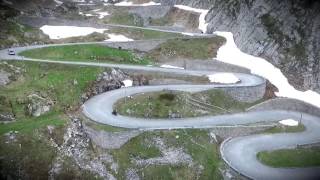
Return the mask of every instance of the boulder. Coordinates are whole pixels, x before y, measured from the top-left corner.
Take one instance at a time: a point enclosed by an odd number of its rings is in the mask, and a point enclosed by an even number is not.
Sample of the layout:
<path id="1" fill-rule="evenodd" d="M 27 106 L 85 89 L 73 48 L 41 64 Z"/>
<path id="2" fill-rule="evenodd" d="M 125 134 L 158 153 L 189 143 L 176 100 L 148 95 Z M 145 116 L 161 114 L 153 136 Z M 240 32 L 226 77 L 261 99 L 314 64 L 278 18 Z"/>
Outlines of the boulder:
<path id="1" fill-rule="evenodd" d="M 27 97 L 28 99 L 27 111 L 29 115 L 36 117 L 38 117 L 50 111 L 53 105 L 54 104 L 52 100 L 48 98 L 45 98 L 37 94 L 32 94 Z"/>

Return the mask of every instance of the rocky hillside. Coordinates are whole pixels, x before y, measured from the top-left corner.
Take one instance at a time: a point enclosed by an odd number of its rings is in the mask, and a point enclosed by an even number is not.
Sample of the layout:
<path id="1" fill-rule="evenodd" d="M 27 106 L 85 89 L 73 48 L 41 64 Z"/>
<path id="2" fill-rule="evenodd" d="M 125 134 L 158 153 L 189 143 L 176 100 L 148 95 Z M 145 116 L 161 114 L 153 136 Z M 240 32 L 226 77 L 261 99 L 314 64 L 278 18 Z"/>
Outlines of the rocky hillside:
<path id="1" fill-rule="evenodd" d="M 208 31 L 210 33 L 218 30 L 223 31 L 229 31 L 234 34 L 236 43 L 241 50 L 247 53 L 258 56 L 263 57 L 282 70 L 289 79 L 291 84 L 300 89 L 313 89 L 320 92 L 320 72 L 319 68 L 320 48 L 320 2 L 315 0 L 296 1 L 286 0 L 209 0 L 157 0 L 163 4 L 183 4 L 199 8 L 210 9 L 205 21 L 209 22 Z"/>

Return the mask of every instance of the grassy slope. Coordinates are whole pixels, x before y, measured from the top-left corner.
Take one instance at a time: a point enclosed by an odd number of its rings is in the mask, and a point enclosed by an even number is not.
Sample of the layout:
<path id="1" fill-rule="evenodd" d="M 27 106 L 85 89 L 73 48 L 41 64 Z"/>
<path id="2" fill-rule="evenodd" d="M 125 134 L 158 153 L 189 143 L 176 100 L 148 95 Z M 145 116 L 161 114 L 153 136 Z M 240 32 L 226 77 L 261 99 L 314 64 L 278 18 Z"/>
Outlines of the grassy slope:
<path id="1" fill-rule="evenodd" d="M 56 153 L 54 148 L 48 144 L 45 138 L 40 138 L 35 135 L 29 134 L 24 134 L 17 137 L 18 141 L 11 143 L 5 143 L 5 138 L 2 136 L 0 140 L 1 144 L 0 153 L 1 157 L 0 164 L 0 170 L 1 168 L 0 177 L 2 179 L 21 179 L 21 177 L 28 179 L 47 179 L 48 175 L 48 171 L 50 170 L 50 166 L 54 157 Z"/>
<path id="2" fill-rule="evenodd" d="M 54 126 L 55 128 L 53 135 L 56 142 L 61 142 L 65 126 L 67 122 L 67 118 L 64 113 L 66 109 L 71 109 L 79 104 L 81 95 L 92 81 L 96 78 L 97 74 L 103 70 L 101 68 L 87 67 L 78 67 L 62 65 L 50 64 L 15 62 L 13 65 L 21 67 L 26 70 L 23 77 L 7 86 L 0 88 L 0 96 L 5 96 L 12 104 L 14 113 L 17 121 L 6 124 L 0 124 L 0 134 L 2 135 L 7 132 L 12 131 L 19 131 L 17 137 L 18 141 L 13 143 L 4 143 L 8 140 L 5 136 L 1 136 L 0 153 L 0 166 L 2 170 L 0 174 L 0 178 L 9 176 L 15 179 L 21 177 L 29 177 L 29 179 L 47 179 L 52 160 L 56 153 L 54 149 L 48 142 L 47 132 L 43 133 L 48 125 Z M 33 117 L 27 116 L 25 112 L 25 108 L 26 104 L 19 102 L 29 94 L 36 93 L 45 94 L 56 102 L 52 110 L 48 113 L 37 118 Z M 73 85 L 75 79 L 79 84 Z"/>
<path id="3" fill-rule="evenodd" d="M 132 99 L 128 98 L 119 100 L 115 105 L 115 109 L 121 114 L 129 116 L 142 117 L 163 118 L 167 118 L 170 112 L 179 114 L 183 117 L 193 117 L 203 115 L 214 115 L 226 113 L 223 110 L 211 108 L 209 112 L 205 113 L 199 111 L 199 108 L 192 106 L 188 100 L 187 96 L 190 96 L 194 99 L 200 99 L 200 97 L 204 97 L 206 99 L 206 103 L 213 105 L 218 106 L 231 112 L 240 112 L 253 105 L 255 103 L 243 103 L 239 102 L 228 96 L 223 92 L 219 90 L 212 90 L 194 94 L 179 92 L 167 92 L 147 93 L 139 95 L 134 95 Z"/>
<path id="4" fill-rule="evenodd" d="M 163 56 L 171 58 L 176 58 L 199 59 L 211 59 L 214 57 L 216 57 L 218 49 L 224 44 L 225 40 L 223 37 L 216 36 L 218 37 L 208 38 L 202 38 L 180 39 L 172 39 L 162 44 L 157 48 L 153 50 L 148 55 L 154 59 L 159 60 L 159 58 Z"/>
<path id="5" fill-rule="evenodd" d="M 25 51 L 19 54 L 27 57 L 39 59 L 65 60 L 74 61 L 80 61 L 101 62 L 113 63 L 136 64 L 148 64 L 151 62 L 145 58 L 140 58 L 136 56 L 130 51 L 121 50 L 100 45 L 90 44 L 88 45 L 72 45 L 60 46 L 48 47 L 36 49 Z"/>
<path id="6" fill-rule="evenodd" d="M 189 154 L 193 158 L 193 162 L 204 167 L 200 175 L 200 179 L 220 179 L 222 178 L 218 169 L 221 165 L 221 161 L 218 154 L 218 147 L 216 144 L 210 143 L 207 130 L 175 130 L 171 131 L 162 131 L 146 132 L 139 136 L 131 140 L 120 149 L 118 150 L 113 150 L 112 153 L 120 166 L 118 178 L 124 178 L 126 168 L 137 168 L 131 160 L 133 158 L 140 158 L 145 159 L 162 156 L 160 151 L 151 143 L 154 138 L 159 137 L 164 140 L 165 144 L 170 147 L 183 148 L 185 152 Z M 138 174 L 145 179 L 196 179 L 196 169 L 192 167 L 188 167 L 187 165 L 151 165 L 146 167 L 138 168 Z"/>
<path id="7" fill-rule="evenodd" d="M 268 152 L 267 151 L 263 152 L 259 152 L 257 156 L 260 161 L 267 165 L 275 167 L 305 167 L 316 166 L 320 166 L 320 150 L 319 146 L 314 148 L 310 148 L 306 149 L 303 148 L 299 149 L 285 149 Z"/>
<path id="8" fill-rule="evenodd" d="M 0 125 L 0 133 L 2 134 L 11 130 L 20 130 L 30 132 L 38 127 L 48 124 L 62 124 L 61 119 L 65 119 L 63 114 L 64 114 L 65 109 L 71 109 L 79 104 L 81 95 L 92 81 L 94 81 L 98 73 L 102 71 L 102 68 L 86 67 L 78 67 L 52 64 L 28 63 L 16 62 L 15 65 L 26 68 L 26 72 L 23 78 L 4 87 L 0 87 L 0 95 L 5 96 L 11 103 L 13 108 L 13 112 L 16 116 L 17 122 L 13 123 L 5 124 Z M 46 115 L 37 118 L 26 116 L 25 109 L 26 104 L 24 104 L 27 95 L 31 94 L 38 92 L 49 97 L 56 102 L 51 112 Z M 75 79 L 79 83 L 76 85 L 72 85 Z"/>
<path id="9" fill-rule="evenodd" d="M 126 36 L 130 38 L 137 39 L 161 39 L 168 38 L 179 37 L 183 35 L 176 33 L 170 33 L 158 31 L 142 29 L 128 28 L 113 27 L 109 29 L 108 32 L 125 35 Z"/>
<path id="10" fill-rule="evenodd" d="M 0 47 L 9 47 L 15 44 L 30 44 L 36 42 L 46 42 L 46 43 L 50 41 L 48 37 L 49 36 L 44 35 L 41 30 L 24 25 L 18 23 L 15 19 L 20 13 L 20 12 L 2 3 L 0 7 L 0 27 L 1 25 L 0 32 Z"/>
<path id="11" fill-rule="evenodd" d="M 266 131 L 263 132 L 265 133 L 288 133 L 301 132 L 305 130 L 305 126 L 302 124 L 297 125 L 299 126 L 276 126 L 266 130 Z"/>
<path id="12" fill-rule="evenodd" d="M 103 21 L 106 23 L 116 24 L 127 25 L 134 26 L 138 26 L 142 27 L 144 24 L 143 20 L 140 16 L 123 11 L 122 12 L 118 12 L 112 13 L 112 15 L 107 17 L 106 20 Z"/>

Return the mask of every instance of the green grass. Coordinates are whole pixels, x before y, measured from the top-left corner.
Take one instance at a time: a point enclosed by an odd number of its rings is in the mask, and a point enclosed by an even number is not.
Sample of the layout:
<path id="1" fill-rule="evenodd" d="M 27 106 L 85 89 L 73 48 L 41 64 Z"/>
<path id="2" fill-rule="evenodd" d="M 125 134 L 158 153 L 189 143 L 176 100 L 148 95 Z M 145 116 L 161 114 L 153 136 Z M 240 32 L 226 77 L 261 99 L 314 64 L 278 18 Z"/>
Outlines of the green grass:
<path id="1" fill-rule="evenodd" d="M 219 155 L 218 146 L 215 144 L 210 142 L 207 130 L 187 129 L 189 130 L 156 131 L 155 135 L 164 139 L 165 144 L 170 147 L 183 148 L 185 152 L 191 156 L 195 164 L 203 166 L 203 170 L 199 176 L 199 179 L 220 179 L 222 178 L 218 169 L 221 165 L 221 161 Z M 163 167 L 159 166 L 155 167 L 147 168 L 143 170 L 144 174 L 151 175 L 146 179 L 154 177 L 160 177 L 156 179 L 161 179 L 161 177 L 165 177 L 169 179 L 196 179 L 196 169 L 193 167 L 189 167 L 186 165 L 181 165 L 179 166 L 165 166 Z"/>
<path id="2" fill-rule="evenodd" d="M 196 168 L 183 164 L 179 165 L 153 165 L 142 167 L 137 169 L 136 165 L 132 161 L 133 158 L 140 158 L 145 159 L 162 156 L 159 150 L 152 143 L 154 138 L 162 138 L 166 146 L 176 148 L 183 148 L 184 152 L 192 156 L 194 164 L 203 166 L 203 169 L 198 176 L 199 179 L 222 179 L 219 169 L 221 165 L 221 160 L 219 156 L 218 146 L 216 144 L 210 143 L 207 130 L 173 130 L 171 131 L 153 131 L 145 132 L 137 137 L 132 139 L 120 149 L 112 151 L 113 156 L 119 165 L 119 169 L 117 177 L 122 180 L 125 176 L 125 170 L 128 168 L 134 168 L 138 170 L 137 172 L 142 179 L 196 179 Z M 175 137 L 179 136 L 179 138 Z"/>
<path id="3" fill-rule="evenodd" d="M 161 26 L 170 25 L 174 24 L 167 18 L 169 17 L 160 17 L 162 18 L 150 19 L 149 20 L 150 25 L 155 26 Z"/>
<path id="4" fill-rule="evenodd" d="M 104 21 L 107 23 L 116 24 L 127 25 L 134 26 L 138 26 L 142 27 L 144 24 L 143 19 L 139 16 L 135 14 L 133 14 L 126 12 L 115 12 L 109 17 L 106 18 L 108 19 Z"/>
<path id="5" fill-rule="evenodd" d="M 194 94 L 176 91 L 164 91 L 148 93 L 134 95 L 132 98 L 124 98 L 118 101 L 113 107 L 119 112 L 117 113 L 128 116 L 140 117 L 153 118 L 166 118 L 170 117 L 169 114 L 177 114 L 177 117 L 193 117 L 207 115 L 214 115 L 223 114 L 229 112 L 235 113 L 236 112 L 243 112 L 247 108 L 259 102 L 251 103 L 245 103 L 237 101 L 220 90 L 212 90 L 204 92 L 194 93 Z M 193 104 L 199 104 L 199 103 L 190 102 L 190 98 L 195 99 L 201 102 L 200 105 L 206 107 L 205 111 L 201 111 L 200 107 Z M 210 106 L 202 105 L 207 104 L 220 107 L 221 108 L 217 108 Z"/>
<path id="6" fill-rule="evenodd" d="M 305 130 L 305 126 L 302 124 L 297 125 L 299 126 L 277 126 L 270 128 L 263 132 L 264 133 L 288 133 L 301 132 Z"/>
<path id="7" fill-rule="evenodd" d="M 140 58 L 133 54 L 133 52 L 118 49 L 96 44 L 90 44 L 86 45 L 69 45 L 59 46 L 47 47 L 25 51 L 20 53 L 20 55 L 31 58 L 40 59 L 63 60 L 73 61 L 96 62 L 116 63 L 129 64 L 136 64 L 145 65 L 150 63 L 150 60 L 146 58 Z"/>
<path id="8" fill-rule="evenodd" d="M 132 163 L 132 158 L 142 158 L 144 159 L 149 158 L 156 157 L 161 155 L 161 152 L 153 145 L 146 143 L 147 140 L 150 140 L 151 136 L 150 137 L 148 133 L 145 133 L 133 138 L 119 149 L 118 150 L 114 150 L 111 152 L 114 158 L 119 165 L 118 176 L 123 178 L 125 177 L 125 173 L 126 169 L 131 167 L 135 167 L 135 164 Z"/>
<path id="9" fill-rule="evenodd" d="M 79 106 L 81 96 L 89 86 L 104 69 L 95 67 L 87 67 L 29 62 L 10 62 L 9 64 L 19 67 L 26 71 L 17 80 L 6 86 L 0 87 L 0 97 L 5 97 L 6 104 L 11 104 L 11 110 L 16 118 L 15 122 L 4 124 L 0 124 L 0 170 L 0 179 L 47 179 L 49 170 L 51 169 L 52 162 L 56 154 L 56 148 L 52 147 L 48 141 L 52 138 L 57 144 L 61 145 L 63 141 L 63 137 L 68 119 L 65 113 L 77 109 Z M 26 98 L 30 93 L 35 93 L 50 97 L 55 103 L 51 111 L 39 117 L 32 117 L 26 114 L 26 109 L 27 103 Z M 87 172 L 76 169 L 73 171 L 67 163 L 62 172 L 61 177 L 76 177 L 76 179 L 87 179 L 95 176 Z M 8 139 L 4 134 L 10 131 L 18 131 L 16 142 L 5 143 Z M 47 129 L 47 125 L 54 126 L 53 134 L 49 134 Z M 6 64 L 1 64 L 0 69 L 9 69 Z M 73 84 L 76 79 L 77 84 Z"/>
<path id="10" fill-rule="evenodd" d="M 320 149 L 319 147 L 316 147 L 312 148 L 307 148 L 289 149 L 285 149 L 268 152 L 269 151 L 259 152 L 257 155 L 258 159 L 263 163 L 270 166 L 275 167 L 303 167 L 320 166 Z"/>
<path id="11" fill-rule="evenodd" d="M 55 176 L 55 179 L 62 179 L 60 180 L 68 179 L 87 180 L 101 180 L 104 178 L 102 178 L 98 175 L 88 170 L 83 169 L 79 168 L 77 164 L 75 163 L 73 159 L 69 157 L 64 157 L 62 165 L 61 170 L 57 176 Z"/>
<path id="12" fill-rule="evenodd" d="M 153 59 L 159 60 L 160 58 L 164 56 L 170 58 L 177 58 L 200 59 L 211 59 L 215 57 L 216 57 L 218 49 L 225 43 L 225 39 L 222 37 L 216 36 L 218 37 L 208 38 L 201 38 L 179 39 L 171 39 L 164 43 L 163 43 L 149 53 L 149 56 Z"/>
<path id="13" fill-rule="evenodd" d="M 18 23 L 14 20 L 5 19 L 5 20 L 0 18 L 0 22 L 3 26 L 1 27 L 0 34 L 1 34 L 0 39 L 0 45 L 4 46 L 5 47 L 9 47 L 17 43 L 23 44 L 24 43 L 42 42 L 46 42 L 46 43 L 50 41 L 48 37 L 49 36 L 44 35 L 39 29 L 29 27 L 29 26 L 22 25 Z"/>
<path id="14" fill-rule="evenodd" d="M 108 32 L 119 34 L 122 34 L 128 37 L 136 40 L 143 39 L 161 39 L 177 37 L 182 37 L 182 35 L 177 33 L 171 33 L 158 31 L 152 30 L 142 29 L 130 28 L 112 27 Z"/>
<path id="15" fill-rule="evenodd" d="M 40 63 L 32 63 L 16 62 L 12 64 L 26 70 L 23 77 L 7 86 L 1 87 L 0 90 L 0 96 L 7 98 L 5 99 L 11 103 L 11 111 L 15 116 L 17 122 L 6 124 L 0 124 L 0 133 L 2 134 L 11 130 L 15 130 L 29 132 L 40 127 L 51 124 L 58 125 L 65 122 L 63 120 L 64 114 L 67 109 L 71 110 L 77 108 L 80 102 L 81 96 L 92 82 L 96 79 L 98 73 L 102 72 L 103 68 L 89 67 L 78 67 L 74 66 Z M 46 96 L 53 100 L 55 103 L 51 111 L 46 115 L 36 118 L 31 117 L 26 114 L 27 96 L 33 93 L 35 93 Z M 78 84 L 76 86 L 72 83 L 76 80 Z"/>
<path id="16" fill-rule="evenodd" d="M 21 179 L 25 178 L 32 179 L 47 179 L 49 175 L 49 171 L 51 167 L 52 162 L 56 154 L 54 147 L 50 146 L 45 138 L 40 138 L 35 134 L 23 134 L 23 135 L 19 133 L 16 138 L 18 142 L 5 143 L 6 138 L 2 136 L 0 140 L 1 145 L 0 150 L 1 157 L 0 162 L 0 168 L 1 170 L 0 175 L 0 179 Z"/>
<path id="17" fill-rule="evenodd" d="M 36 118 L 31 118 L 27 117 L 26 119 L 17 121 L 17 122 L 5 124 L 1 124 L 0 127 L 0 134 L 2 134 L 6 133 L 10 131 L 17 131 L 24 134 L 28 133 L 28 134 L 32 133 L 35 129 L 39 129 L 45 127 L 49 125 L 52 125 L 57 127 L 62 126 L 64 126 L 66 122 L 66 117 L 61 116 L 60 113 L 55 112 L 51 112 L 49 113 L 44 115 Z"/>

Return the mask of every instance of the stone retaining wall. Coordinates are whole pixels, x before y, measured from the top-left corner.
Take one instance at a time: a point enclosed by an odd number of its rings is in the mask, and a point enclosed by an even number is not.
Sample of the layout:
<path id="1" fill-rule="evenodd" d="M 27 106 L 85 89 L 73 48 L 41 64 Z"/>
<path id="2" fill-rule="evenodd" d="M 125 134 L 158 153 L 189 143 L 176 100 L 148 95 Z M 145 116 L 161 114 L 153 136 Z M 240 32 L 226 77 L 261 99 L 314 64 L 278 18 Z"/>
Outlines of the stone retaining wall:
<path id="1" fill-rule="evenodd" d="M 284 110 L 301 112 L 313 115 L 318 116 L 320 117 L 320 109 L 315 106 L 299 100 L 287 98 L 275 98 L 277 99 L 272 99 L 254 106 L 248 109 L 247 111 L 255 111 L 274 110 Z"/>
<path id="2" fill-rule="evenodd" d="M 241 102 L 246 102 L 251 103 L 259 100 L 262 99 L 265 93 L 266 85 L 266 83 L 262 83 L 262 84 L 256 86 L 244 87 L 232 87 L 218 88 L 222 90 L 233 98 Z"/>

